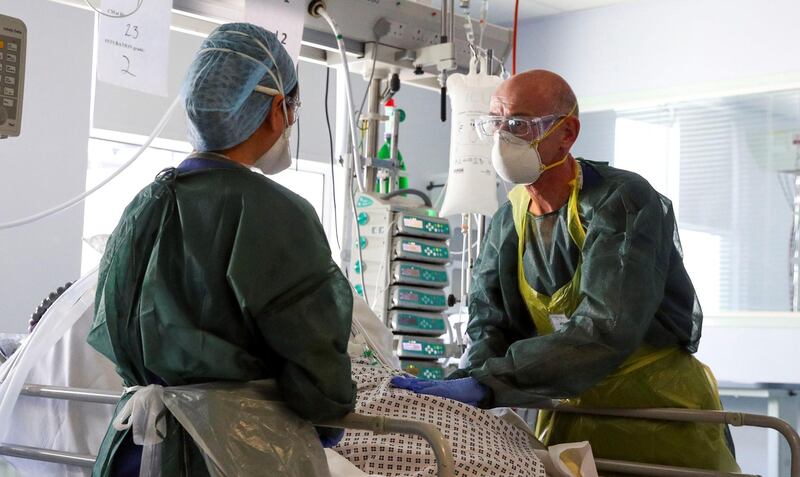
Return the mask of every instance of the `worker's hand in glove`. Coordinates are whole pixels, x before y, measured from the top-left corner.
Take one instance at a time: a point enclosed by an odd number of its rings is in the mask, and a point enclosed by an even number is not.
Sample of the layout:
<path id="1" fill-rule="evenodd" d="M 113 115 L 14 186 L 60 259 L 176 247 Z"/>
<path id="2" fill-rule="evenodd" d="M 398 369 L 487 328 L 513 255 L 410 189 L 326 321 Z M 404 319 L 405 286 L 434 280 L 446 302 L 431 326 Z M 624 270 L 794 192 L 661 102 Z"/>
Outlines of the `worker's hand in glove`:
<path id="1" fill-rule="evenodd" d="M 316 428 L 323 448 L 330 448 L 334 447 L 341 441 L 343 437 L 345 432 L 343 429 L 333 428 L 321 428 Z"/>
<path id="2" fill-rule="evenodd" d="M 469 377 L 459 379 L 447 380 L 424 380 L 416 378 L 398 376 L 391 379 L 391 384 L 395 387 L 410 390 L 417 393 L 447 398 L 459 401 L 463 403 L 475 406 L 486 397 L 489 388 L 479 382 L 473 378 Z"/>

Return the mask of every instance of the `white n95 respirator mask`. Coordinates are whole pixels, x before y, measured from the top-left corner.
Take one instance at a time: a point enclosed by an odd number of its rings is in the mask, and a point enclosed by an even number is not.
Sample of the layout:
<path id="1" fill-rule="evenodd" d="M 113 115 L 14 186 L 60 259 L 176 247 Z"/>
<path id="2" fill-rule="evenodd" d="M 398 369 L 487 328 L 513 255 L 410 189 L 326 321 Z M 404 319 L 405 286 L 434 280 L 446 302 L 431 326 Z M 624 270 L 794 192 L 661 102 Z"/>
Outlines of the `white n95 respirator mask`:
<path id="1" fill-rule="evenodd" d="M 514 184 L 527 185 L 535 183 L 545 171 L 563 164 L 567 160 L 568 154 L 561 160 L 547 166 L 543 165 L 538 149 L 539 140 L 531 143 L 517 137 L 506 131 L 496 131 L 493 137 L 493 145 L 491 155 L 493 165 L 498 175 L 505 180 Z"/>
<path id="2" fill-rule="evenodd" d="M 252 166 L 267 175 L 276 174 L 290 167 L 292 159 L 290 149 L 291 127 L 287 126 L 284 131 L 278 139 Z"/>
<path id="3" fill-rule="evenodd" d="M 561 160 L 546 166 L 542 162 L 538 149 L 538 145 L 562 124 L 572 113 L 572 111 L 548 130 L 540 137 L 531 142 L 522 139 L 505 130 L 498 130 L 493 135 L 493 143 L 491 155 L 492 163 L 498 175 L 508 182 L 521 185 L 527 185 L 535 183 L 545 171 L 556 167 L 564 163 L 568 157 L 568 153 Z"/>

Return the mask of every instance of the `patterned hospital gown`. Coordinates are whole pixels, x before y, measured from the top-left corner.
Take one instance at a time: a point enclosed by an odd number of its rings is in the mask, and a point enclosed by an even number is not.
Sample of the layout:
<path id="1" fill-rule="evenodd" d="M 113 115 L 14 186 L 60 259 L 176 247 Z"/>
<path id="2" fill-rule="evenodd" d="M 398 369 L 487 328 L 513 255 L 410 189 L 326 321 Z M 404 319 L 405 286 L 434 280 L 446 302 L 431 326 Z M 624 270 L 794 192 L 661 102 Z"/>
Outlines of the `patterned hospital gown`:
<path id="1" fill-rule="evenodd" d="M 388 380 L 398 373 L 366 358 L 355 358 L 352 363 L 353 378 L 359 388 L 355 412 L 367 415 L 379 415 L 396 418 L 424 421 L 436 425 L 452 447 L 457 477 L 545 477 L 544 466 L 534 454 L 530 435 L 486 411 L 449 399 L 423 395 L 391 387 Z M 399 434 L 377 435 L 367 431 L 348 430 L 335 450 L 364 472 L 385 477 L 416 477 L 436 475 L 436 460 L 429 445 L 422 437 Z"/>

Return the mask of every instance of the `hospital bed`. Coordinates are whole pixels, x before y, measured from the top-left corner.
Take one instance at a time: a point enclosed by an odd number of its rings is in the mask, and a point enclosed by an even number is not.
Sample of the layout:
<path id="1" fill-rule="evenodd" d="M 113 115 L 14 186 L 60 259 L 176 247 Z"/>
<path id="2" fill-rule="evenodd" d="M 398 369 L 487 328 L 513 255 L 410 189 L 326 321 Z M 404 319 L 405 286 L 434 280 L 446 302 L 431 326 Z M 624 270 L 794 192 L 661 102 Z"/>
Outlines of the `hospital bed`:
<path id="1" fill-rule="evenodd" d="M 315 423 L 316 426 L 369 431 L 377 434 L 398 433 L 417 435 L 428 441 L 436 458 L 437 466 L 437 476 L 442 477 L 454 477 L 454 464 L 449 444 L 435 426 L 428 423 L 377 416 L 369 416 L 351 413 L 338 420 Z M 39 398 L 68 400 L 105 405 L 116 405 L 122 394 L 103 390 L 27 384 L 23 389 L 22 395 Z M 84 467 L 93 467 L 96 456 L 72 453 L 50 449 L 46 449 L 3 443 L 0 447 L 0 455 Z"/>
<path id="2" fill-rule="evenodd" d="M 790 477 L 800 477 L 800 436 L 788 423 L 774 417 L 719 411 L 700 411 L 684 409 L 590 409 L 569 407 L 549 402 L 531 403 L 528 407 L 535 409 L 555 409 L 561 412 L 617 417 L 701 423 L 712 425 L 750 426 L 775 429 L 788 441 L 791 460 Z M 91 322 L 95 277 L 94 272 L 80 280 L 49 311 L 43 319 L 46 327 L 39 326 L 30 336 L 28 344 L 38 339 L 43 342 L 47 333 L 54 333 L 52 348 L 56 338 L 71 336 L 77 347 L 60 350 L 69 354 L 72 365 L 89 366 L 92 361 L 90 353 L 85 356 L 76 353 L 81 350 L 93 352 L 85 344 L 84 337 Z M 33 378 L 26 372 L 17 382 L 22 386 L 20 394 L 35 402 L 52 403 L 74 403 L 89 406 L 108 406 L 116 404 L 120 397 L 119 383 L 83 380 L 63 382 L 51 381 L 53 374 Z M 322 426 L 371 431 L 377 433 L 398 433 L 418 435 L 428 442 L 436 459 L 439 477 L 454 476 L 453 454 L 448 443 L 435 426 L 417 421 L 352 414 L 336 422 L 314 423 Z M 700 477 L 744 475 L 622 461 L 595 459 L 598 471 L 659 477 Z M 391 334 L 361 300 L 354 299 L 354 312 L 353 321 L 366 341 L 350 340 L 365 345 L 388 361 L 392 344 Z M 0 444 L 0 455 L 86 468 L 94 464 L 95 456 L 53 449 L 16 445 L 12 442 Z M 93 368 L 92 375 L 114 373 L 112 363 L 107 363 L 108 369 Z M 75 332 L 74 336 L 56 333 L 55 327 L 66 327 Z M 54 362 L 65 359 L 62 354 L 55 354 L 46 359 Z M 79 452 L 92 452 L 92 447 L 78 447 Z M 59 444 L 47 443 L 39 447 L 58 447 Z M 30 384 L 33 379 L 49 385 Z M 28 361 L 36 361 L 35 353 L 31 353 Z M 62 369 L 57 367 L 50 371 L 61 373 Z M 533 441 L 534 452 L 540 453 Z"/>
<path id="3" fill-rule="evenodd" d="M 745 426 L 773 429 L 781 434 L 789 445 L 791 458 L 790 477 L 800 477 L 800 435 L 785 421 L 767 416 L 721 411 L 708 411 L 684 409 L 587 409 L 555 404 L 548 405 L 539 403 L 536 408 L 576 414 L 668 421 Z M 350 414 L 336 421 L 315 423 L 319 426 L 372 431 L 379 434 L 398 433 L 419 435 L 429 443 L 436 458 L 438 477 L 452 477 L 454 473 L 453 459 L 449 445 L 435 426 L 422 422 L 356 414 Z M 705 470 L 604 459 L 595 459 L 596 465 L 600 475 L 606 472 L 664 477 L 755 477 L 748 474 L 727 473 Z M 101 390 L 27 384 L 22 391 L 23 395 L 40 398 L 69 400 L 106 405 L 114 405 L 120 397 L 119 393 Z M 0 455 L 85 467 L 92 467 L 96 456 L 71 453 L 56 450 L 14 445 L 8 443 L 0 445 Z"/>

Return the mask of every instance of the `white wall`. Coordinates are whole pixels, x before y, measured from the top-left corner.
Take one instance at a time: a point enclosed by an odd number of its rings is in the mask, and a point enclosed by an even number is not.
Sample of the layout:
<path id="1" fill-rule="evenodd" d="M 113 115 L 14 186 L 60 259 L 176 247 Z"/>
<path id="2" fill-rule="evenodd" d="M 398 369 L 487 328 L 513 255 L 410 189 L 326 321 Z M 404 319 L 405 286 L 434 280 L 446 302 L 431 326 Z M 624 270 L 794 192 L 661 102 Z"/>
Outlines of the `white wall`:
<path id="1" fill-rule="evenodd" d="M 9 0 L 2 3 L 2 13 L 20 18 L 28 25 L 27 69 L 21 133 L 20 137 L 0 140 L 0 161 L 2 165 L 0 176 L 0 223 L 36 213 L 83 192 L 85 183 L 92 58 L 93 16 L 86 11 L 42 0 Z M 26 329 L 29 316 L 47 293 L 68 281 L 79 278 L 83 208 L 76 207 L 54 217 L 16 229 L 0 231 L 0 332 L 20 332 Z"/>
<path id="2" fill-rule="evenodd" d="M 737 92 L 800 86 L 800 56 L 793 52 L 793 46 L 800 44 L 800 31 L 795 24 L 800 12 L 800 2 L 793 0 L 642 0 L 607 7 L 547 17 L 522 23 L 518 41 L 518 71 L 534 68 L 550 69 L 564 76 L 573 85 L 584 111 L 602 109 L 643 101 L 651 103 L 660 99 L 718 95 L 719 91 Z"/>

